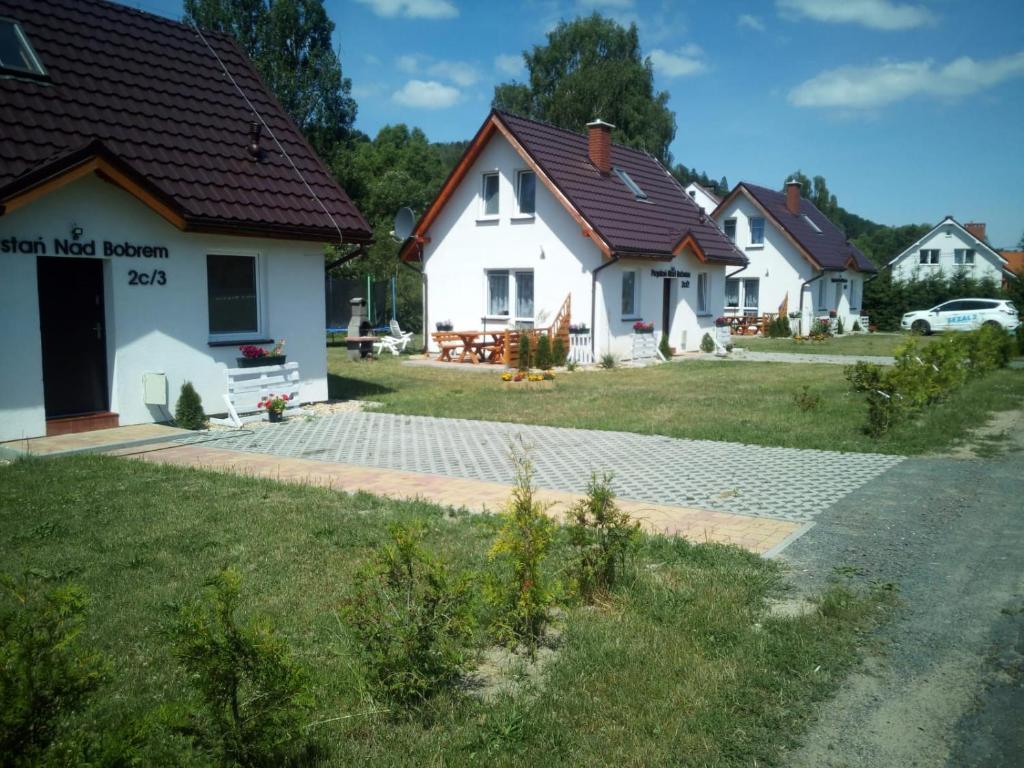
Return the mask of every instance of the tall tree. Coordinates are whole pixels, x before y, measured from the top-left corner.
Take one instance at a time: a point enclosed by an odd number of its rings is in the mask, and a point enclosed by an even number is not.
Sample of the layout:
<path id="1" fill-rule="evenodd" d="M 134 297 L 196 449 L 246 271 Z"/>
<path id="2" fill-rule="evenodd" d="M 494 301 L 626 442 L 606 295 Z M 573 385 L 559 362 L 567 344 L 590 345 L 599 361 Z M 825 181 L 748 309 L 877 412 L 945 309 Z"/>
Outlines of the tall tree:
<path id="1" fill-rule="evenodd" d="M 671 163 L 670 145 L 676 130 L 674 113 L 667 106 L 669 95 L 666 91 L 655 92 L 651 61 L 641 56 L 638 32 L 635 23 L 625 28 L 614 21 L 596 14 L 561 23 L 547 35 L 547 44 L 535 46 L 523 55 L 529 74 L 529 84 L 507 83 L 496 86 L 493 101 L 495 107 L 547 121 L 564 128 L 580 131 L 588 121 L 599 118 L 615 125 L 613 140 L 647 151 L 667 165 Z"/>
<path id="2" fill-rule="evenodd" d="M 351 95 L 351 81 L 343 76 L 340 62 L 332 47 L 331 40 L 334 24 L 327 15 L 322 0 L 184 0 L 184 21 L 204 29 L 230 34 L 250 58 L 264 81 L 322 157 L 330 157 L 339 143 L 349 139 L 358 107 Z"/>

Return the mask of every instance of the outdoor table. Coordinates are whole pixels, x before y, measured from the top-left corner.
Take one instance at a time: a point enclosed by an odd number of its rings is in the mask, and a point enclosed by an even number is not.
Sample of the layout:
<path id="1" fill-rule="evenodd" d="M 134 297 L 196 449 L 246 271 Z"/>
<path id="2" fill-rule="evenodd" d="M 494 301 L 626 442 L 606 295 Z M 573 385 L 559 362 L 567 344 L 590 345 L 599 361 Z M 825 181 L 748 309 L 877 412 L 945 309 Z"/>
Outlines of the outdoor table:
<path id="1" fill-rule="evenodd" d="M 478 336 L 481 336 L 481 331 L 457 331 L 453 332 L 461 339 L 463 346 L 463 350 L 459 360 L 460 363 L 464 363 L 468 354 L 471 363 L 476 364 L 479 362 L 478 348 L 486 343 L 485 342 L 476 340 Z"/>

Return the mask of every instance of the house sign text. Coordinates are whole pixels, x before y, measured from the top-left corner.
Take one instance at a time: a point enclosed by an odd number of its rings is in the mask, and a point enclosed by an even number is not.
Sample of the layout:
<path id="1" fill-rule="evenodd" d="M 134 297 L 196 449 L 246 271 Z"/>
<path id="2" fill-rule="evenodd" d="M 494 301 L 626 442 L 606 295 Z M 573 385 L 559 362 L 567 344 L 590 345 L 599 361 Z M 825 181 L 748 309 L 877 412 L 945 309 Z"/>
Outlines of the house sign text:
<path id="1" fill-rule="evenodd" d="M 0 253 L 14 253 L 44 256 L 90 256 L 169 259 L 169 251 L 165 246 L 138 244 L 125 241 L 119 242 L 57 238 L 52 238 L 52 249 L 48 250 L 47 243 L 43 238 L 23 239 L 11 236 L 0 240 Z"/>
<path id="2" fill-rule="evenodd" d="M 691 273 L 684 271 L 680 271 L 673 267 L 666 270 L 652 269 L 651 273 L 653 277 L 670 277 L 689 278 Z"/>

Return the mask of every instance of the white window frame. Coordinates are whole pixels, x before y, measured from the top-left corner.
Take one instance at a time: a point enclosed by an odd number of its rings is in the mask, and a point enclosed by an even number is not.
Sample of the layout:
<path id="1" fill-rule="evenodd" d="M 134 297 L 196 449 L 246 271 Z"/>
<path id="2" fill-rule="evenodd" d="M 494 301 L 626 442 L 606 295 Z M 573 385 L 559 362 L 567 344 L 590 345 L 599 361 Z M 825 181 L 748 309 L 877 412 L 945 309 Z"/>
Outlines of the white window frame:
<path id="1" fill-rule="evenodd" d="M 514 218 L 521 219 L 534 219 L 536 214 L 537 200 L 537 174 L 531 169 L 527 168 L 517 170 L 515 180 L 515 191 L 516 213 Z M 522 178 L 527 174 L 533 176 L 534 182 L 534 202 L 533 211 L 525 212 L 521 209 L 520 188 Z"/>
<path id="2" fill-rule="evenodd" d="M 701 272 L 697 274 L 696 286 L 697 288 L 697 302 L 696 311 L 698 316 L 708 315 L 708 295 L 710 284 L 710 275 L 706 272 Z"/>
<path id="3" fill-rule="evenodd" d="M 741 302 L 739 308 L 740 312 L 744 313 L 748 310 L 754 309 L 759 315 L 760 311 L 760 278 L 755 278 L 745 277 L 740 279 L 741 285 Z M 752 306 L 747 306 L 747 298 L 748 294 L 747 287 L 748 283 L 757 283 L 757 303 Z"/>
<path id="4" fill-rule="evenodd" d="M 479 217 L 479 220 L 495 220 L 500 218 L 501 182 L 501 178 L 498 170 L 484 172 L 481 177 Z M 495 177 L 497 186 L 495 191 L 496 211 L 493 213 L 487 213 L 487 200 L 486 193 L 488 178 Z"/>
<path id="5" fill-rule="evenodd" d="M 736 217 L 731 217 L 724 220 L 722 231 L 731 242 L 735 243 L 736 239 L 737 223 Z M 728 225 L 732 224 L 732 235 L 728 235 Z"/>
<path id="6" fill-rule="evenodd" d="M 918 266 L 937 266 L 939 263 L 940 253 L 940 249 L 929 248 L 924 250 L 924 248 L 919 250 L 918 261 Z M 922 261 L 922 258 L 926 258 L 926 261 Z M 928 253 L 928 257 L 924 255 Z"/>
<path id="7" fill-rule="evenodd" d="M 818 300 L 817 298 L 818 311 L 827 311 L 828 309 L 826 299 L 826 295 L 827 287 L 826 278 L 823 276 L 819 281 Z"/>
<path id="8" fill-rule="evenodd" d="M 958 266 L 968 266 L 973 267 L 976 263 L 976 250 L 971 248 L 958 248 L 954 250 L 954 264 Z"/>
<path id="9" fill-rule="evenodd" d="M 748 226 L 750 239 L 748 247 L 753 248 L 763 248 L 765 244 L 766 230 L 766 221 L 764 217 L 760 216 L 753 216 L 748 219 Z M 754 241 L 754 227 L 753 225 L 755 221 L 761 221 L 761 237 L 760 241 Z"/>
<path id="10" fill-rule="evenodd" d="M 533 268 L 489 268 L 484 270 L 484 308 L 483 317 L 490 321 L 505 321 L 510 323 L 525 322 L 535 322 L 537 309 L 536 291 L 537 293 L 536 272 Z M 496 273 L 503 273 L 507 278 L 508 315 L 491 314 L 490 276 Z M 533 278 L 533 316 L 528 317 L 517 315 L 518 303 L 518 291 L 517 274 L 530 273 Z"/>
<path id="11" fill-rule="evenodd" d="M 639 313 L 640 299 L 640 271 L 637 269 L 625 269 L 621 271 L 621 279 L 619 295 L 620 301 L 620 312 L 622 320 L 636 320 L 642 318 Z M 624 295 L 626 275 L 631 273 L 633 277 L 632 313 L 623 311 L 622 302 Z"/>
<path id="12" fill-rule="evenodd" d="M 264 254 L 258 251 L 251 251 L 227 249 L 213 249 L 206 252 L 204 276 L 207 300 L 207 320 L 208 340 L 212 342 L 235 341 L 246 341 L 267 338 L 266 325 L 266 296 Z M 210 293 L 208 260 L 212 256 L 248 257 L 253 259 L 255 263 L 255 270 L 254 281 L 256 292 L 256 313 L 257 329 L 250 331 L 223 333 L 215 333 L 210 330 L 211 320 L 209 313 L 209 303 Z"/>

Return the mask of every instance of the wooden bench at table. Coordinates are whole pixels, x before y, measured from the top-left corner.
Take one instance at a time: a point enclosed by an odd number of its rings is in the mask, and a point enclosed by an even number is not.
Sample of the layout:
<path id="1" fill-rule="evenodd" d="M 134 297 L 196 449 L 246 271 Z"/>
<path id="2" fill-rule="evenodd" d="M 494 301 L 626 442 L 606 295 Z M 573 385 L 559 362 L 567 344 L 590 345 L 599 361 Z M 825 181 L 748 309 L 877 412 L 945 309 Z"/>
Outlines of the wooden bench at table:
<path id="1" fill-rule="evenodd" d="M 463 347 L 463 343 L 461 337 L 456 333 L 452 331 L 438 331 L 432 333 L 432 337 L 441 350 L 437 360 L 451 362 L 452 360 L 451 356 L 452 352 Z"/>

